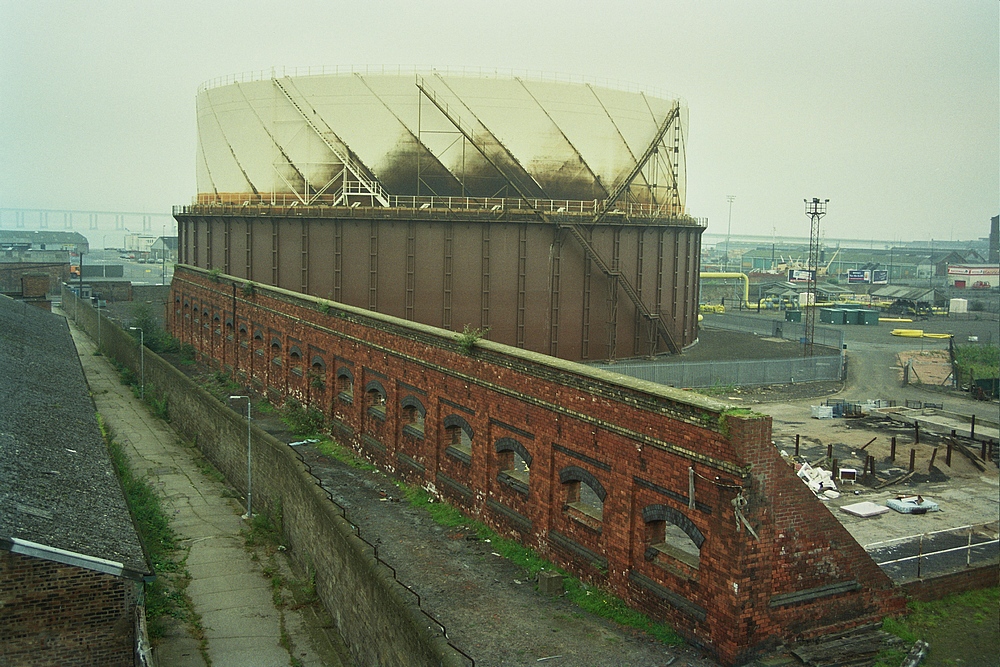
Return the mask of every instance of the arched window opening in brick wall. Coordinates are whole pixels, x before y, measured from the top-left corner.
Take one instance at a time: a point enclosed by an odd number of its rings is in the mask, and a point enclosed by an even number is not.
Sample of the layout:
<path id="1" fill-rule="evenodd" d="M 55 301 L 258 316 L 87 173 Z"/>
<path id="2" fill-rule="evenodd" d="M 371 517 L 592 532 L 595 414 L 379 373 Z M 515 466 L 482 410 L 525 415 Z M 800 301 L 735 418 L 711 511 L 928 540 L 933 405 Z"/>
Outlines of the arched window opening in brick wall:
<path id="1" fill-rule="evenodd" d="M 422 439 L 425 431 L 425 421 L 426 411 L 421 401 L 412 395 L 408 395 L 401 400 L 401 413 L 404 433 Z"/>
<path id="2" fill-rule="evenodd" d="M 299 376 L 303 376 L 303 371 L 301 363 L 302 355 L 300 348 L 294 345 L 289 349 L 290 367 L 291 372 Z"/>
<path id="3" fill-rule="evenodd" d="M 452 414 L 444 418 L 443 423 L 444 429 L 445 453 L 467 464 L 471 464 L 472 450 L 472 443 L 474 436 L 473 430 L 466 420 L 460 416 Z"/>
<path id="4" fill-rule="evenodd" d="M 282 347 L 279 338 L 273 338 L 271 344 L 271 349 L 272 363 L 277 366 L 282 366 L 281 351 Z"/>
<path id="5" fill-rule="evenodd" d="M 221 318 L 219 314 L 215 313 L 212 318 L 212 325 L 213 331 L 215 335 L 222 335 L 222 329 Z"/>
<path id="6" fill-rule="evenodd" d="M 495 445 L 497 456 L 498 467 L 497 480 L 509 486 L 520 493 L 527 495 L 529 491 L 529 478 L 532 456 L 520 442 L 514 439 L 505 437 L 498 440 Z"/>
<path id="7" fill-rule="evenodd" d="M 588 471 L 577 466 L 570 466 L 560 471 L 559 478 L 564 490 L 564 510 L 570 517 L 591 527 L 599 530 L 603 520 L 603 509 L 606 496 L 606 490 L 597 478 Z"/>
<path id="8" fill-rule="evenodd" d="M 255 354 L 259 357 L 263 357 L 264 355 L 263 344 L 264 346 L 264 337 L 262 332 L 259 328 L 254 331 L 253 337 L 255 350 Z"/>
<path id="9" fill-rule="evenodd" d="M 354 377 L 352 372 L 347 367 L 342 367 L 337 370 L 336 387 L 338 400 L 348 404 L 353 403 L 353 395 Z"/>
<path id="10" fill-rule="evenodd" d="M 326 385 L 326 364 L 322 357 L 318 355 L 314 355 L 311 361 L 311 366 L 309 376 L 309 380 L 311 388 L 321 392 L 325 391 Z"/>
<path id="11" fill-rule="evenodd" d="M 673 508 L 658 503 L 643 508 L 643 519 L 645 523 L 645 558 L 662 566 L 675 566 L 679 562 L 695 570 L 699 568 L 701 548 L 705 540 L 700 530 L 681 512 Z"/>
<path id="12" fill-rule="evenodd" d="M 247 347 L 248 345 L 247 338 L 248 330 L 245 324 L 241 323 L 238 328 L 238 334 L 241 347 Z"/>
<path id="13" fill-rule="evenodd" d="M 381 422 L 386 421 L 386 391 L 380 382 L 376 380 L 372 380 L 366 385 L 365 390 L 366 409 L 368 415 Z"/>

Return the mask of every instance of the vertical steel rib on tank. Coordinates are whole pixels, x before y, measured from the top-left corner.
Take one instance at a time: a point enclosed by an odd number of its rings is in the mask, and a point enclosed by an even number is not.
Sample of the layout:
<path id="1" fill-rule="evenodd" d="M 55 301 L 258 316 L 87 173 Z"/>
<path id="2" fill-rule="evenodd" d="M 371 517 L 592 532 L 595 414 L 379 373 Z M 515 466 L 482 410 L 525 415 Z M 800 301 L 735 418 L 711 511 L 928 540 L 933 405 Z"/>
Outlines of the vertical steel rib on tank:
<path id="1" fill-rule="evenodd" d="M 679 99 L 585 84 L 512 77 L 450 75 L 433 71 L 389 74 L 360 72 L 261 78 L 203 87 L 198 96 L 198 194 L 193 206 L 177 208 L 183 262 L 447 328 L 490 327 L 490 339 L 570 359 L 611 359 L 678 351 L 696 340 L 698 260 L 704 221 L 687 216 L 684 204 L 686 109 Z"/>

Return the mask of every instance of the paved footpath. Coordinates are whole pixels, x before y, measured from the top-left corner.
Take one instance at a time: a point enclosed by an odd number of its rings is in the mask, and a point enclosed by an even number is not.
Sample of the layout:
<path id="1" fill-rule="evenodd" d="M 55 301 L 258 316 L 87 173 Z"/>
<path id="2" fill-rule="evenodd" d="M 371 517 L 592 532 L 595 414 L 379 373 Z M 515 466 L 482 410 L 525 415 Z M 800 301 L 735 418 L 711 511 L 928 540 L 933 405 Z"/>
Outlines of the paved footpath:
<path id="1" fill-rule="evenodd" d="M 133 395 L 104 356 L 94 356 L 94 342 L 70 322 L 72 334 L 99 413 L 114 431 L 116 440 L 123 445 L 137 474 L 144 475 L 160 495 L 182 548 L 189 549 L 185 566 L 192 578 L 187 591 L 200 618 L 207 642 L 208 663 L 200 650 L 198 641 L 179 625 L 158 643 L 155 653 L 157 667 L 249 667 L 343 665 L 320 640 L 316 647 L 300 612 L 287 608 L 282 613 L 291 650 L 280 645 L 282 614 L 274 605 L 270 580 L 262 575 L 262 567 L 249 556 L 240 533 L 242 508 L 230 497 L 224 484 L 200 472 L 197 451 L 185 444 L 170 426 L 152 415 Z"/>

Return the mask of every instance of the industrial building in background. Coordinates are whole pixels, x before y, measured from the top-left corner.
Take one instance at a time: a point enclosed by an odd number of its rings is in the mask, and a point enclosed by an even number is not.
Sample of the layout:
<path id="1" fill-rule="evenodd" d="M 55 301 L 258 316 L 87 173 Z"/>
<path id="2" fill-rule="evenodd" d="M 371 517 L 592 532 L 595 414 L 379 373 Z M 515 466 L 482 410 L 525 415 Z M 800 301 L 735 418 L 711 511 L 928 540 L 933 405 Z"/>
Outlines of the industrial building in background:
<path id="1" fill-rule="evenodd" d="M 564 81 L 489 74 L 341 69 L 279 75 L 268 73 L 209 82 L 198 92 L 197 196 L 192 204 L 176 208 L 179 262 L 451 330 L 481 329 L 491 340 L 571 360 L 605 360 L 678 352 L 697 341 L 697 302 L 701 236 L 708 222 L 689 216 L 685 206 L 686 106 L 677 97 Z"/>

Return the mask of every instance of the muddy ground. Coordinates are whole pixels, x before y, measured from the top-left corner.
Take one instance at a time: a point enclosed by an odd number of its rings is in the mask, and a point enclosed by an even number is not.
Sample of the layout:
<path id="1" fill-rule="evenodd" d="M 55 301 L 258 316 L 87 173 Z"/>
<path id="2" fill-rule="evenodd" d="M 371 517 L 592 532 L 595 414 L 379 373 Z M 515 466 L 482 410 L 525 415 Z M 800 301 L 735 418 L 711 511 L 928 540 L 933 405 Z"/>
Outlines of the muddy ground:
<path id="1" fill-rule="evenodd" d="M 708 666 L 717 664 L 693 646 L 672 647 L 584 612 L 562 597 L 540 594 L 523 569 L 495 555 L 490 545 L 463 529 L 446 528 L 434 523 L 426 513 L 407 504 L 393 482 L 382 473 L 363 470 L 329 459 L 309 446 L 299 446 L 302 457 L 370 543 L 376 545 L 380 557 L 396 570 L 398 578 L 420 595 L 423 608 L 447 628 L 449 639 L 482 666 L 574 665 L 641 666 Z M 844 465 L 859 462 L 866 451 L 880 458 L 883 475 L 889 468 L 887 447 L 893 426 L 862 421 L 811 419 L 810 406 L 832 397 L 859 400 L 874 398 L 945 400 L 948 408 L 996 419 L 997 404 L 981 404 L 937 387 L 901 387 L 898 354 L 913 347 L 913 341 L 901 342 L 888 336 L 888 329 L 855 327 L 860 339 L 849 339 L 849 375 L 847 381 L 733 389 L 721 398 L 772 415 L 776 447 L 790 449 L 799 434 L 801 454 L 819 459 L 831 442 Z M 934 518 L 940 526 L 963 518 L 983 523 L 997 514 L 997 472 L 985 476 L 956 458 L 938 477 L 912 478 L 907 490 L 922 482 L 954 510 Z M 801 345 L 705 327 L 698 345 L 684 355 L 690 361 L 719 358 L 771 358 L 801 354 Z M 862 544 L 884 535 L 924 531 L 927 525 L 879 519 L 874 522 L 844 520 Z M 288 443 L 296 439 L 272 413 L 257 412 L 257 422 Z M 876 491 L 860 485 L 848 490 L 868 499 L 900 491 L 892 487 Z M 873 436 L 879 439 L 865 450 L 859 449 Z M 997 323 L 978 328 L 989 334 Z M 941 342 L 921 344 L 941 350 Z M 767 664 L 784 664 L 777 655 Z M 187 366 L 188 374 L 197 374 L 197 368 Z"/>

